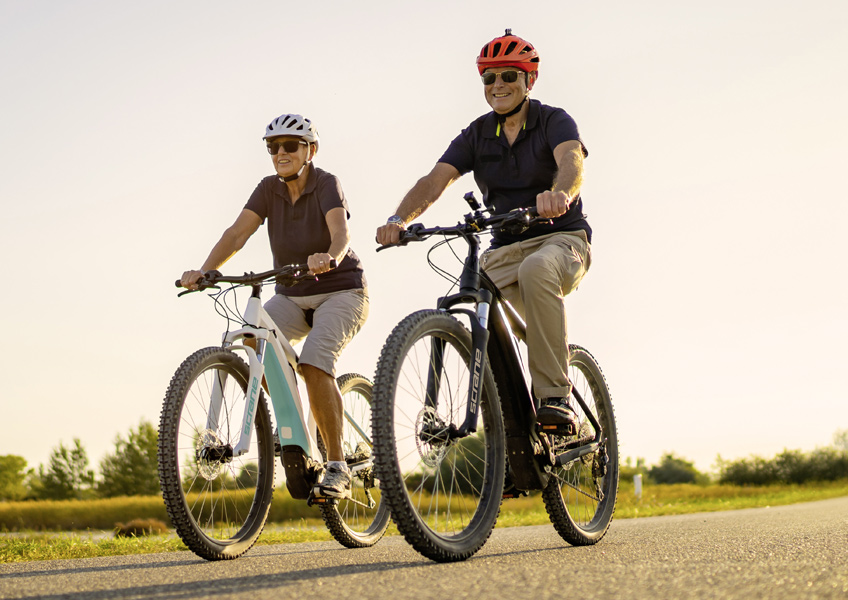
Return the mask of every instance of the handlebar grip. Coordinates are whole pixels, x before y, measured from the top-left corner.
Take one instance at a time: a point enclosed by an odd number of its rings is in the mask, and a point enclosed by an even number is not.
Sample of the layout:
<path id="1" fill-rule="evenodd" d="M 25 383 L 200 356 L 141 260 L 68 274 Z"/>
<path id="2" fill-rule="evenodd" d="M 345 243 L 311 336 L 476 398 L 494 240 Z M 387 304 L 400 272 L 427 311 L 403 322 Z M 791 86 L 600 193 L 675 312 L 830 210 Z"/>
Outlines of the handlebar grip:
<path id="1" fill-rule="evenodd" d="M 182 287 L 181 282 L 181 280 L 176 280 L 175 282 L 175 286 L 179 288 L 180 287 Z"/>
<path id="2" fill-rule="evenodd" d="M 338 264 L 336 260 L 337 259 L 331 259 L 330 264 L 330 268 L 333 269 L 337 268 Z"/>

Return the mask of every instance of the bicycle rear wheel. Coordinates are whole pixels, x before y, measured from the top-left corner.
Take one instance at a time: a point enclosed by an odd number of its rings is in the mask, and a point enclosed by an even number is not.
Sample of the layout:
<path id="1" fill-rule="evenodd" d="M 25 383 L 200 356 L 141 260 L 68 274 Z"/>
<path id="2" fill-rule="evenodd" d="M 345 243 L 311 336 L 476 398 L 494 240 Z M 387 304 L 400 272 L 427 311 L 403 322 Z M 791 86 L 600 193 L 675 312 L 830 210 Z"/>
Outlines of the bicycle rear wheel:
<path id="1" fill-rule="evenodd" d="M 164 501 L 171 521 L 183 542 L 198 555 L 209 560 L 233 559 L 243 554 L 253 545 L 264 527 L 270 508 L 274 484 L 274 450 L 269 413 L 262 390 L 255 396 L 255 417 L 251 443 L 246 454 L 234 456 L 233 451 L 240 439 L 245 407 L 251 396 L 248 392 L 249 369 L 243 360 L 232 352 L 219 347 L 200 349 L 187 358 L 173 376 L 165 397 L 160 419 L 158 448 L 159 472 Z M 216 385 L 222 392 L 220 406 L 214 402 Z"/>
<path id="2" fill-rule="evenodd" d="M 343 445 L 345 457 L 352 471 L 351 497 L 319 505 L 326 525 L 335 539 L 347 548 L 359 548 L 372 546 L 380 540 L 388 527 L 389 511 L 382 499 L 374 473 L 372 453 L 371 422 L 372 383 L 366 377 L 356 374 L 344 374 L 336 380 L 342 396 L 344 412 Z"/>
<path id="3" fill-rule="evenodd" d="M 584 348 L 570 344 L 569 378 L 600 426 L 601 439 L 605 441 L 598 450 L 554 469 L 548 483 L 542 494 L 546 509 L 556 531 L 571 545 L 591 545 L 603 538 L 612 520 L 616 505 L 619 477 L 619 462 L 616 426 L 611 397 L 602 372 L 594 357 Z M 583 408 L 572 398 L 571 404 L 578 416 L 579 424 L 577 439 L 592 440 L 596 433 Z M 575 441 L 574 437 L 549 436 L 555 454 L 563 452 L 566 444 Z"/>
<path id="4" fill-rule="evenodd" d="M 373 422 L 377 471 L 384 499 L 399 530 L 413 547 L 424 556 L 439 562 L 464 560 L 478 551 L 489 537 L 499 514 L 505 471 L 504 431 L 499 398 L 488 364 L 478 365 L 476 373 L 472 361 L 472 340 L 469 331 L 454 317 L 442 311 L 425 310 L 409 315 L 393 330 L 382 350 L 375 379 Z M 476 433 L 463 437 L 456 435 L 466 416 L 470 377 L 482 375 L 483 383 L 479 401 L 479 419 Z"/>

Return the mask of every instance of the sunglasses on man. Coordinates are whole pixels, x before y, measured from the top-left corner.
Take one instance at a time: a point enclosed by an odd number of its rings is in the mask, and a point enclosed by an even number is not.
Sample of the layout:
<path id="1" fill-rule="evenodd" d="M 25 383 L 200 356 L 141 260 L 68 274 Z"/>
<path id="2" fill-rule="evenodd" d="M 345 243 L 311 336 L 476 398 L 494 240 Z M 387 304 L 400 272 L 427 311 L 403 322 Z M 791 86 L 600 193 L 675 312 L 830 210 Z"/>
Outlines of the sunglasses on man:
<path id="1" fill-rule="evenodd" d="M 270 142 L 265 145 L 270 155 L 276 155 L 281 147 L 287 154 L 292 154 L 298 151 L 300 145 L 309 145 L 304 140 L 288 140 L 281 142 Z"/>
<path id="2" fill-rule="evenodd" d="M 504 83 L 512 83 L 516 82 L 520 74 L 525 73 L 522 71 L 512 70 L 508 70 L 498 73 L 490 72 L 486 72 L 481 75 L 481 79 L 484 85 L 490 85 L 494 84 L 498 76 L 499 76 Z"/>

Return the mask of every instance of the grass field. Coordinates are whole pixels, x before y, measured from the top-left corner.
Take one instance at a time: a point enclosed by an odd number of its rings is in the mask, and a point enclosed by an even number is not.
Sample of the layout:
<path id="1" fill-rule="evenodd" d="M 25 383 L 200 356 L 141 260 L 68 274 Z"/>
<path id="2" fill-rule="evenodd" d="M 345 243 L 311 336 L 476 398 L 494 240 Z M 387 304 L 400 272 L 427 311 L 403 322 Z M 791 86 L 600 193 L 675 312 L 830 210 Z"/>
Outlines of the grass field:
<path id="1" fill-rule="evenodd" d="M 744 487 L 720 485 L 699 486 L 689 484 L 645 486 L 640 500 L 635 497 L 632 482 L 621 482 L 615 519 L 632 518 L 784 505 L 843 496 L 848 496 L 848 481 L 795 486 Z M 0 563 L 151 553 L 188 550 L 173 534 L 135 538 L 116 538 L 103 531 L 93 532 L 59 533 L 18 531 L 0 536 Z M 299 518 L 279 521 L 269 525 L 258 541 L 258 545 L 332 540 L 320 518 Z M 540 497 L 533 496 L 504 501 L 497 527 L 507 527 L 545 524 L 549 522 Z M 387 535 L 397 535 L 396 529 L 392 525 Z"/>

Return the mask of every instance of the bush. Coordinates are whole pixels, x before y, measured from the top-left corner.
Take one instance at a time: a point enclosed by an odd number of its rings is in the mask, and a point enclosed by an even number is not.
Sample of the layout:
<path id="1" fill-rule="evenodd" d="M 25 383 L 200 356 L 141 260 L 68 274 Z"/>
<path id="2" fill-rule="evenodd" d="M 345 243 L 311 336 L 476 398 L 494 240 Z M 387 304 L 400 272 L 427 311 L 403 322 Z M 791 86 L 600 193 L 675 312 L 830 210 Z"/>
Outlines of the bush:
<path id="1" fill-rule="evenodd" d="M 848 478 L 848 451 L 835 447 L 819 448 L 810 453 L 804 453 L 799 450 L 785 450 L 770 460 L 757 456 L 730 461 L 718 460 L 719 474 L 719 482 L 737 485 L 801 484 L 805 483 L 833 481 Z"/>
<path id="2" fill-rule="evenodd" d="M 125 524 L 123 523 L 116 523 L 115 528 L 115 537 L 141 537 L 143 536 L 163 534 L 167 532 L 168 528 L 166 524 L 158 519 L 149 518 L 147 519 L 134 519 Z"/>
<path id="3" fill-rule="evenodd" d="M 708 477 L 700 472 L 694 467 L 694 463 L 676 456 L 672 453 L 666 453 L 662 457 L 659 465 L 652 467 L 648 470 L 648 474 L 651 480 L 658 484 L 696 483 L 701 484 L 708 483 Z"/>

